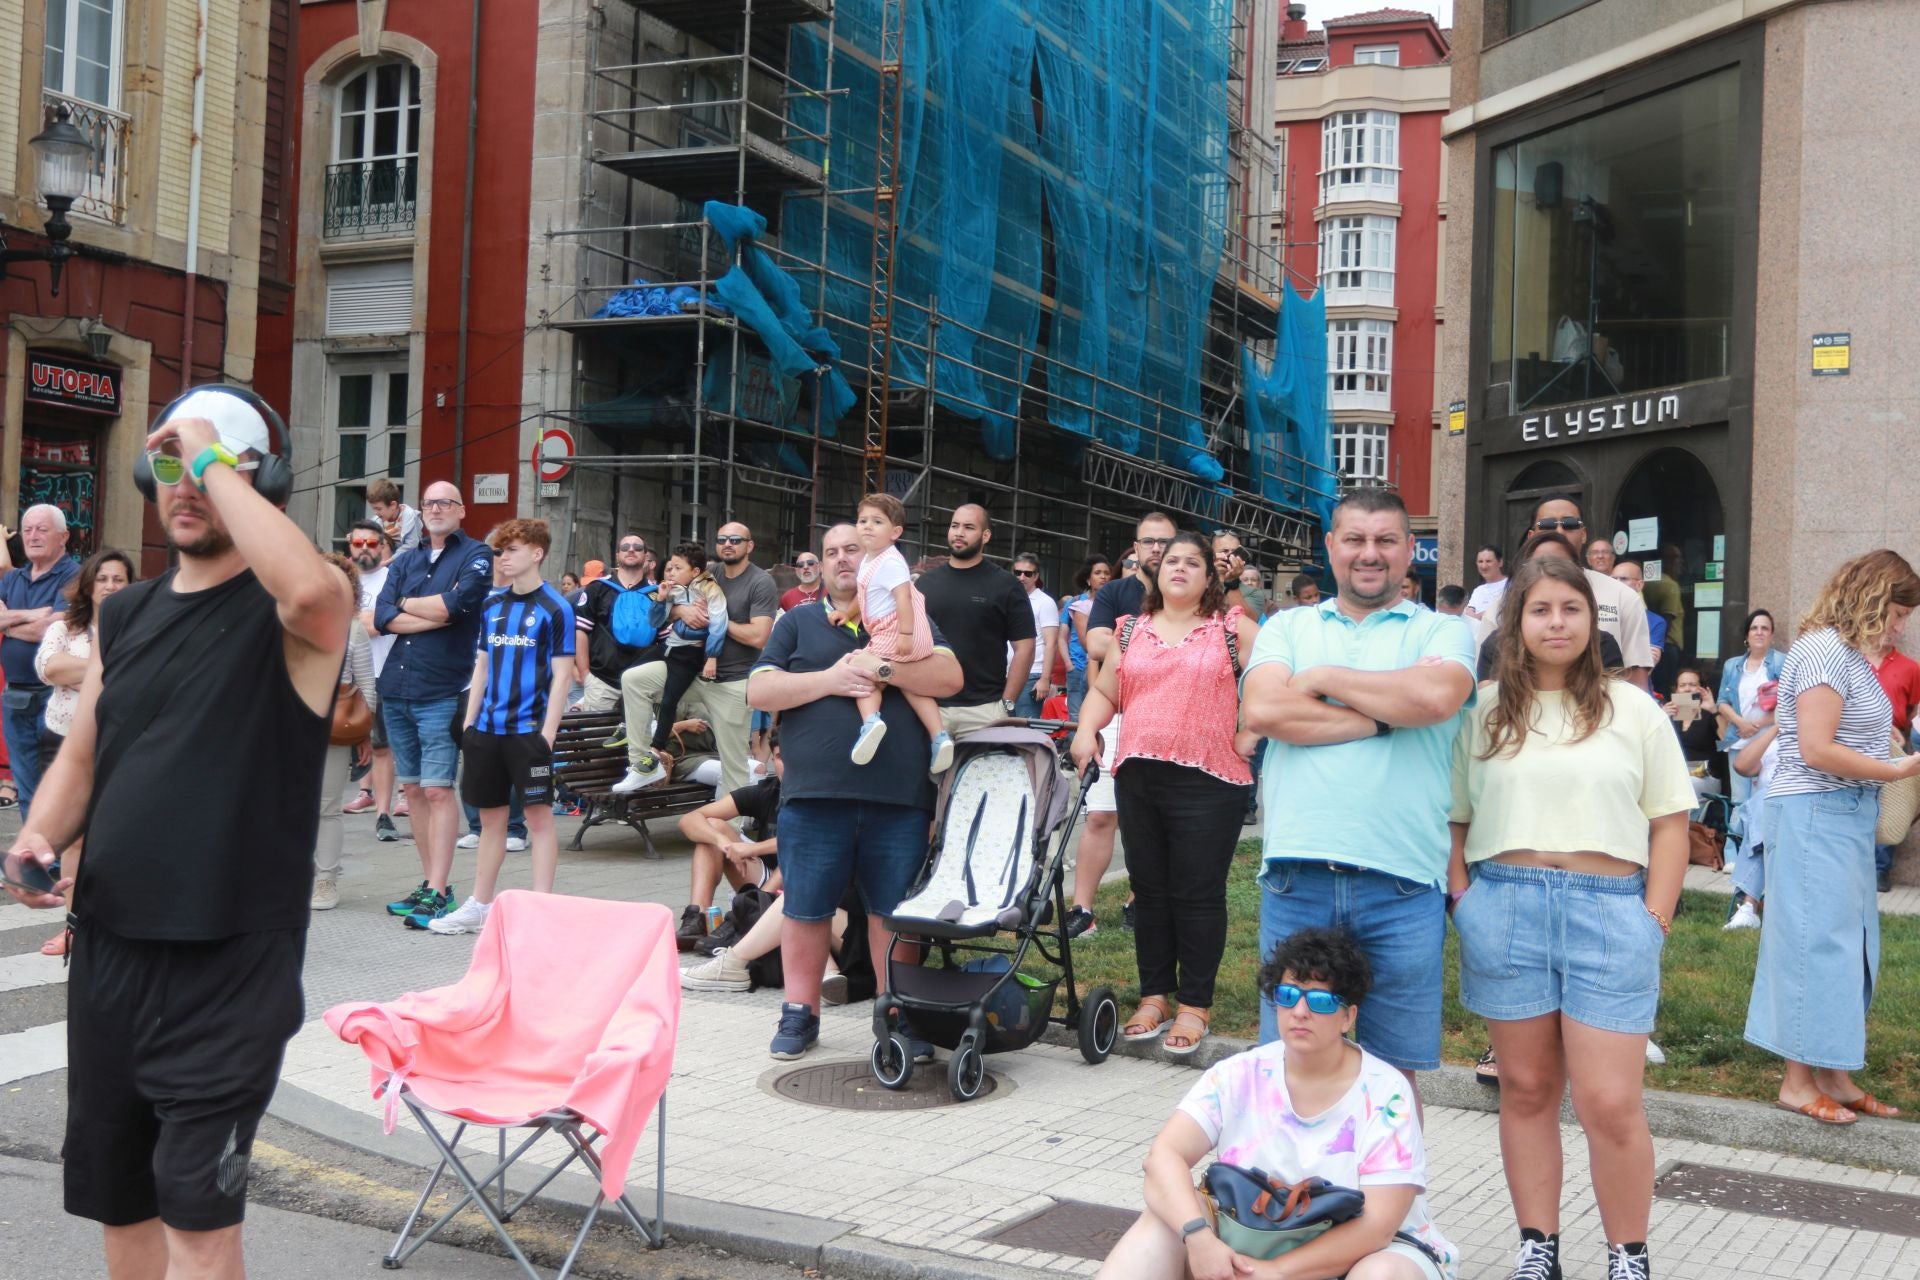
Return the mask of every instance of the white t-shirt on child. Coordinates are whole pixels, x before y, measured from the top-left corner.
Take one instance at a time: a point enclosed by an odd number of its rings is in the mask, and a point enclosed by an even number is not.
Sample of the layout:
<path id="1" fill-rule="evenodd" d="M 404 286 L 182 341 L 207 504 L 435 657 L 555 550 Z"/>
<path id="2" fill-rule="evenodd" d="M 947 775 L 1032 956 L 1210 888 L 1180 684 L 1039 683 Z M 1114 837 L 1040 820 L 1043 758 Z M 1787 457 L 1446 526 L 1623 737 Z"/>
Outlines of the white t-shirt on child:
<path id="1" fill-rule="evenodd" d="M 1294 1113 L 1284 1074 L 1285 1043 L 1277 1042 L 1245 1050 L 1210 1067 L 1178 1106 L 1212 1139 L 1215 1159 L 1295 1182 L 1316 1176 L 1341 1187 L 1410 1186 L 1420 1188 L 1400 1228 L 1437 1252 L 1446 1280 L 1457 1280 L 1458 1251 L 1435 1227 L 1424 1198 L 1427 1179 L 1423 1142 L 1411 1089 L 1400 1072 L 1363 1050 L 1361 1068 L 1355 1083 L 1335 1105 L 1319 1116 L 1303 1117 Z"/>
<path id="2" fill-rule="evenodd" d="M 860 577 L 865 580 L 864 616 L 870 622 L 895 615 L 896 609 L 893 592 L 896 587 L 910 584 L 912 580 L 909 566 L 896 547 L 889 547 L 877 554 L 864 557 Z"/>

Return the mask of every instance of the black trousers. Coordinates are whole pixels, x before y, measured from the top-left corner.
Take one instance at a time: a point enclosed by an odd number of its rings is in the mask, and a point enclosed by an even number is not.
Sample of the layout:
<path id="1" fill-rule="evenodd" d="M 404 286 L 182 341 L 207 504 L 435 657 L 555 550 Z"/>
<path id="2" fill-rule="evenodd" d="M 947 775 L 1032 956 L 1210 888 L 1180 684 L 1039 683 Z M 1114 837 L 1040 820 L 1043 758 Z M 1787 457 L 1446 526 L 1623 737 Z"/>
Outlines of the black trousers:
<path id="1" fill-rule="evenodd" d="M 706 660 L 703 645 L 685 645 L 666 650 L 665 662 L 667 669 L 651 746 L 655 750 L 664 749 L 671 739 L 672 727 L 677 718 L 680 701 L 702 670 Z"/>
<path id="2" fill-rule="evenodd" d="M 1122 762 L 1115 775 L 1117 817 L 1135 901 L 1135 946 L 1142 996 L 1176 994 L 1180 1004 L 1210 1008 L 1228 929 L 1226 884 L 1251 788 L 1226 782 L 1195 768 L 1142 758 Z"/>

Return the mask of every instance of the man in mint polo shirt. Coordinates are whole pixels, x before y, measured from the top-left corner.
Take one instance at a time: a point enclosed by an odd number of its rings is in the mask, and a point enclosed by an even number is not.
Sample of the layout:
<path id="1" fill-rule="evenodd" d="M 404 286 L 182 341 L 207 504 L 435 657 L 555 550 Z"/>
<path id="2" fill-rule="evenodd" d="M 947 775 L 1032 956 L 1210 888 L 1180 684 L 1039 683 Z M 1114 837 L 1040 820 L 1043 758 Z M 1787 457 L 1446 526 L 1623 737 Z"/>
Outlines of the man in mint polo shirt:
<path id="1" fill-rule="evenodd" d="M 1362 1046 L 1407 1074 L 1439 1067 L 1451 753 L 1464 708 L 1475 692 L 1473 639 L 1461 619 L 1420 607 L 1401 596 L 1414 548 L 1405 505 L 1390 491 L 1360 488 L 1336 505 L 1325 543 L 1338 591 L 1333 598 L 1276 615 L 1262 629 L 1247 668 L 1242 702 L 1246 726 L 1273 739 L 1266 754 L 1260 955 L 1297 930 L 1311 926 L 1344 926 L 1352 931 L 1373 965 L 1374 987 L 1360 1014 L 1356 1035 Z M 1262 1016 L 1262 1039 L 1272 1039 L 1277 1022 L 1269 1009 Z"/>

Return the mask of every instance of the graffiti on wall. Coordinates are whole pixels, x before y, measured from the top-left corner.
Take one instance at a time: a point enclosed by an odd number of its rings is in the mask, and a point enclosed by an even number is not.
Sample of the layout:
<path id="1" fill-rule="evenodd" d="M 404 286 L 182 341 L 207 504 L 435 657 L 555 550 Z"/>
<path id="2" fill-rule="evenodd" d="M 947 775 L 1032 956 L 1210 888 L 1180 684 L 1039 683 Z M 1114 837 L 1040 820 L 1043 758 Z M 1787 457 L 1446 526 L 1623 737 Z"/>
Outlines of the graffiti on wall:
<path id="1" fill-rule="evenodd" d="M 95 543 L 97 477 L 92 471 L 39 472 L 26 462 L 21 470 L 20 511 L 39 504 L 53 505 L 65 513 L 70 533 L 69 552 L 82 558 L 92 553 Z"/>

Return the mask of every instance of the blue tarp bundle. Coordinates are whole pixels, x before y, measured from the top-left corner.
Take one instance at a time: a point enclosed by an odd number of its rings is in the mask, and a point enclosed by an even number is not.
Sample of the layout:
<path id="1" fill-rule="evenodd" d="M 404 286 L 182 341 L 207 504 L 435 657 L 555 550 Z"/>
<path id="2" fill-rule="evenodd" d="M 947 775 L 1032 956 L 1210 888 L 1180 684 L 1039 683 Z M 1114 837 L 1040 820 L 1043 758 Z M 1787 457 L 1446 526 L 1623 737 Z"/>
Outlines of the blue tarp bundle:
<path id="1" fill-rule="evenodd" d="M 1262 371 L 1254 354 L 1244 348 L 1241 353 L 1244 412 L 1257 492 L 1276 504 L 1316 512 L 1327 527 L 1337 495 L 1337 475 L 1334 471 L 1327 403 L 1327 350 L 1325 305 L 1321 295 L 1302 299 L 1289 283 L 1284 286 L 1275 356 L 1270 369 Z"/>
<path id="2" fill-rule="evenodd" d="M 594 314 L 594 318 L 676 315 L 696 308 L 700 302 L 699 290 L 684 285 L 669 287 L 656 285 L 636 277 L 631 286 L 615 292 Z"/>

